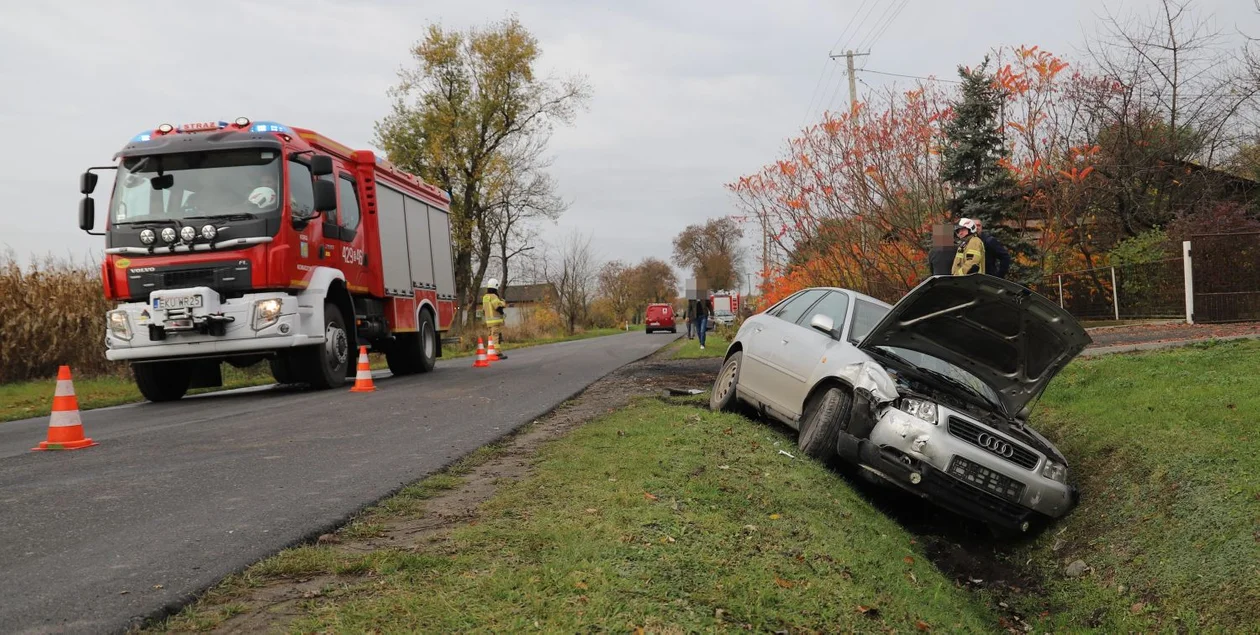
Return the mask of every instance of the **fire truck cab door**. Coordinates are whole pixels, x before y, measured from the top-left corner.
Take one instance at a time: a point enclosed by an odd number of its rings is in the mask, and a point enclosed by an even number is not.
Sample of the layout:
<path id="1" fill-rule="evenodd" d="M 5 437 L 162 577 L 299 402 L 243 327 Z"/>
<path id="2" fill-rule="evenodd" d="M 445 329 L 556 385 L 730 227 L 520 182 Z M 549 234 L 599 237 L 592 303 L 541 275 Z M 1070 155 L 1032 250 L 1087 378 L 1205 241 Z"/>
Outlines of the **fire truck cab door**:
<path id="1" fill-rule="evenodd" d="M 323 236 L 323 264 L 338 268 L 345 274 L 346 282 L 352 292 L 366 290 L 369 276 L 366 257 L 365 240 L 358 186 L 350 172 L 338 171 L 335 176 L 338 206 L 336 213 L 330 212 L 325 215 L 322 226 Z M 320 178 L 334 179 L 332 174 Z"/>

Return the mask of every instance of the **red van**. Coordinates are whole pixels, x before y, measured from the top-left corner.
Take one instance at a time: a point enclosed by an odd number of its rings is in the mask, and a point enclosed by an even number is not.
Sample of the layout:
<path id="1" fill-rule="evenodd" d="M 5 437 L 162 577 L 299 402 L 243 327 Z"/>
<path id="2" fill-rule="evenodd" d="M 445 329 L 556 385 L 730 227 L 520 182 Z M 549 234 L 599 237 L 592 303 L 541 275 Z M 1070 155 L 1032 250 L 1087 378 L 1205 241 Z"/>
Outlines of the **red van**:
<path id="1" fill-rule="evenodd" d="M 677 332 L 673 308 L 670 304 L 664 303 L 657 304 L 649 304 L 646 309 L 645 316 L 645 329 L 646 333 L 650 334 L 658 330 L 662 331 L 667 330 L 673 333 Z"/>

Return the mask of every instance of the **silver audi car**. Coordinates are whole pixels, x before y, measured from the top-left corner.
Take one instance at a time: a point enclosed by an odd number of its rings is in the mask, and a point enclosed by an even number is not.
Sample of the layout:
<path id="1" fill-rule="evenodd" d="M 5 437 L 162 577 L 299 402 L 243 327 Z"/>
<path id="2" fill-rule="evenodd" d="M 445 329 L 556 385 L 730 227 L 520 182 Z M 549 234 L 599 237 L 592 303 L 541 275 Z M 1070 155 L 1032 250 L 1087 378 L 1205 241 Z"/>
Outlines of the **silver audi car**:
<path id="1" fill-rule="evenodd" d="M 1069 478 L 1067 461 L 1054 445 L 1026 425 L 1030 408 L 1054 376 L 1092 341 L 1082 327 L 1060 306 L 1016 283 L 985 275 L 929 277 L 894 306 L 844 288 L 813 288 L 800 291 L 744 322 L 728 350 L 711 394 L 711 409 L 732 410 L 741 402 L 798 430 L 801 452 L 821 460 L 839 459 L 857 466 L 870 481 L 894 485 L 952 511 L 983 521 L 1002 534 L 1031 532 L 1072 511 L 1079 497 Z"/>

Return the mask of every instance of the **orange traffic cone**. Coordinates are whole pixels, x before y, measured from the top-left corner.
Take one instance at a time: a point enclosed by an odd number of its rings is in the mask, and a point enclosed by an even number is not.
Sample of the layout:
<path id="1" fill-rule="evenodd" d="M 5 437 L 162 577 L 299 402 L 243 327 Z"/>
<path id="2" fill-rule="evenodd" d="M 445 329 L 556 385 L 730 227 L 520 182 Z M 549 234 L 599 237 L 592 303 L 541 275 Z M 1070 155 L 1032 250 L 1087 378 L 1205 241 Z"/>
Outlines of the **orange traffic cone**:
<path id="1" fill-rule="evenodd" d="M 47 441 L 42 442 L 32 450 L 75 450 L 97 445 L 93 440 L 84 436 L 80 414 L 69 367 L 62 364 L 59 369 L 49 424 Z"/>
<path id="2" fill-rule="evenodd" d="M 493 337 L 488 338 L 487 352 L 486 356 L 488 361 L 493 362 L 499 361 L 500 357 L 498 354 Z"/>
<path id="3" fill-rule="evenodd" d="M 476 356 L 476 360 L 473 366 L 475 368 L 489 367 L 490 364 L 487 358 L 486 351 L 483 340 L 479 336 L 478 340 L 478 344 Z"/>
<path id="4" fill-rule="evenodd" d="M 355 383 L 350 392 L 371 392 L 376 391 L 372 378 L 369 359 L 366 346 L 360 346 L 360 354 L 358 360 Z"/>

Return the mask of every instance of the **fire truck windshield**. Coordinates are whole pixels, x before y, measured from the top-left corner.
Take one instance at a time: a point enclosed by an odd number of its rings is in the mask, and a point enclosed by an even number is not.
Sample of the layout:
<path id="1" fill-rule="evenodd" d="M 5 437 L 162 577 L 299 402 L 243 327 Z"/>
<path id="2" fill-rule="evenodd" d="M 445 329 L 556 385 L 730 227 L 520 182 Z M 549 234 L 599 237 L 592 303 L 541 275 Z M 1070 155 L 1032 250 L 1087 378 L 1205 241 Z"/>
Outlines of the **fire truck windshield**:
<path id="1" fill-rule="evenodd" d="M 110 212 L 113 224 L 118 224 L 226 216 L 279 214 L 281 197 L 279 154 L 273 150 L 231 150 L 227 151 L 203 152 L 130 157 L 123 159 L 118 169 Z"/>

